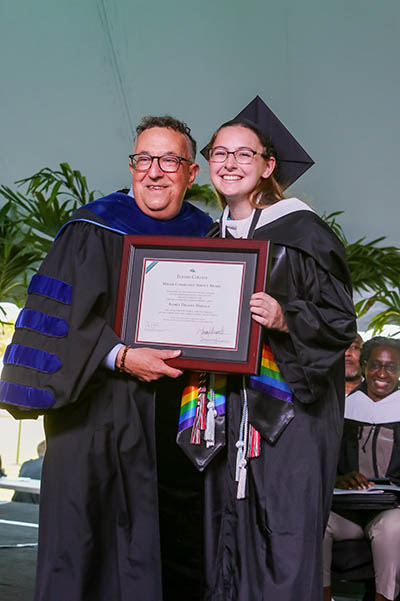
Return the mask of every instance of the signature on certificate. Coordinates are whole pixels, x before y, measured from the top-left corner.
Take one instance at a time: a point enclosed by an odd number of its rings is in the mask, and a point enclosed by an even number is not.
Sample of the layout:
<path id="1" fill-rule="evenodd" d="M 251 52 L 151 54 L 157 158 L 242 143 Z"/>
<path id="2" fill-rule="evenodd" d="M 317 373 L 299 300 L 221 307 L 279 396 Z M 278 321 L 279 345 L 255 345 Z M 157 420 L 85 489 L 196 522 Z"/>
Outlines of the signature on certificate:
<path id="1" fill-rule="evenodd" d="M 219 343 L 224 340 L 225 334 L 224 327 L 218 328 L 212 327 L 202 327 L 197 330 L 197 334 L 200 338 L 200 342 L 208 342 Z"/>

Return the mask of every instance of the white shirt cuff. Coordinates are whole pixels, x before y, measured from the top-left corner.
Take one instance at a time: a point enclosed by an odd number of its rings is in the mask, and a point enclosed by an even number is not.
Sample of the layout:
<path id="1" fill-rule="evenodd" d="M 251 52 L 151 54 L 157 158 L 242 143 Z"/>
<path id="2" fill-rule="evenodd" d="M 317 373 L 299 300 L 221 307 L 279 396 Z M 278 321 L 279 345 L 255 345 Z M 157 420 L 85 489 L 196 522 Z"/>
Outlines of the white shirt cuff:
<path id="1" fill-rule="evenodd" d="M 102 362 L 102 365 L 107 368 L 111 370 L 115 370 L 115 363 L 118 352 L 121 348 L 126 345 L 119 343 L 118 344 L 114 346 L 112 350 L 106 355 Z"/>

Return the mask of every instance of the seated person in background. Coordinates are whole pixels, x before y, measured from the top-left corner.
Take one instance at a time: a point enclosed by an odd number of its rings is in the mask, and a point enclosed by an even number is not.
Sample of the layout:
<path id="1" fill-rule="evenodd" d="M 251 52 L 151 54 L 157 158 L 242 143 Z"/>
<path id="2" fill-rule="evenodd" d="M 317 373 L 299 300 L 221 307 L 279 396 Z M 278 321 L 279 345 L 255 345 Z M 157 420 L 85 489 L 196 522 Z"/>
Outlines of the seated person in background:
<path id="1" fill-rule="evenodd" d="M 46 450 L 46 443 L 44 439 L 38 444 L 37 449 L 38 458 L 34 459 L 31 459 L 24 462 L 21 466 L 19 473 L 19 477 L 23 477 L 41 480 L 41 475 L 44 455 Z M 26 492 L 16 491 L 12 497 L 12 501 L 39 504 L 40 495 Z"/>
<path id="2" fill-rule="evenodd" d="M 360 359 L 360 354 L 363 343 L 361 336 L 357 333 L 356 337 L 345 353 L 345 393 L 347 397 L 355 388 L 361 384 L 362 378 Z"/>
<path id="3" fill-rule="evenodd" d="M 400 365 L 400 340 L 382 337 L 376 337 L 365 343 L 361 352 L 360 360 L 365 379 L 357 389 L 346 398 L 344 430 L 336 484 L 337 488 L 362 490 L 373 486 L 371 480 L 386 477 L 395 484 L 400 484 L 400 392 L 399 387 Z M 346 516 L 331 512 L 324 538 L 324 601 L 331 601 L 330 578 L 333 541 L 366 537 L 370 539 L 375 571 L 376 592 L 375 601 L 395 600 L 400 590 L 400 508 L 374 512 L 346 512 Z"/>

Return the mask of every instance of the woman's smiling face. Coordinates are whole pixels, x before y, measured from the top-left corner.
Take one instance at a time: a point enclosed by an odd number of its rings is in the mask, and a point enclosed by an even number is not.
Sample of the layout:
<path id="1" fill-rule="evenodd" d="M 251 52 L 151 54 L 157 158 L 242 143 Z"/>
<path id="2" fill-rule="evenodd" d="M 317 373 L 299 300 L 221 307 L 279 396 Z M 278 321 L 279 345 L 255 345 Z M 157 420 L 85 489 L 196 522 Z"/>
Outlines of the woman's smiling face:
<path id="1" fill-rule="evenodd" d="M 368 395 L 373 401 L 378 401 L 384 398 L 393 392 L 397 387 L 400 374 L 400 357 L 398 352 L 392 347 L 383 345 L 373 349 L 365 367 L 365 375 L 367 386 Z"/>
<path id="2" fill-rule="evenodd" d="M 235 203 L 249 202 L 250 197 L 261 178 L 268 178 L 275 166 L 275 159 L 266 160 L 261 154 L 265 151 L 256 133 L 249 129 L 240 125 L 226 126 L 219 131 L 213 144 L 213 149 L 220 148 L 232 152 L 242 149 L 247 149 L 258 153 L 249 164 L 242 164 L 237 162 L 233 154 L 229 154 L 224 163 L 209 161 L 210 175 L 212 183 L 218 192 L 223 195 L 228 204 Z"/>

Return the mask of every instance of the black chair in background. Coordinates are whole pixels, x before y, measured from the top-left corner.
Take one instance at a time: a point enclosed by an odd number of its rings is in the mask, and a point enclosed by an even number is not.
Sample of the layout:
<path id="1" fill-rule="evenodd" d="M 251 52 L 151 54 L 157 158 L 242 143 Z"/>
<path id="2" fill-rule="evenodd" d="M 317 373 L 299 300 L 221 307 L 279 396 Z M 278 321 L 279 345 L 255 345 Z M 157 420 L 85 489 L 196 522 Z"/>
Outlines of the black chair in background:
<path id="1" fill-rule="evenodd" d="M 375 597 L 375 587 L 374 570 L 371 549 L 369 540 L 365 539 L 357 539 L 353 540 L 334 541 L 332 553 L 332 581 L 362 582 L 365 586 L 365 593 L 362 601 L 374 601 Z"/>
<path id="2" fill-rule="evenodd" d="M 364 584 L 365 588 L 364 596 L 362 601 L 374 601 L 375 597 L 375 583 L 373 562 L 370 541 L 366 539 L 335 541 L 333 545 L 332 562 L 332 580 L 337 581 L 360 582 Z M 395 599 L 400 601 L 400 594 Z"/>

